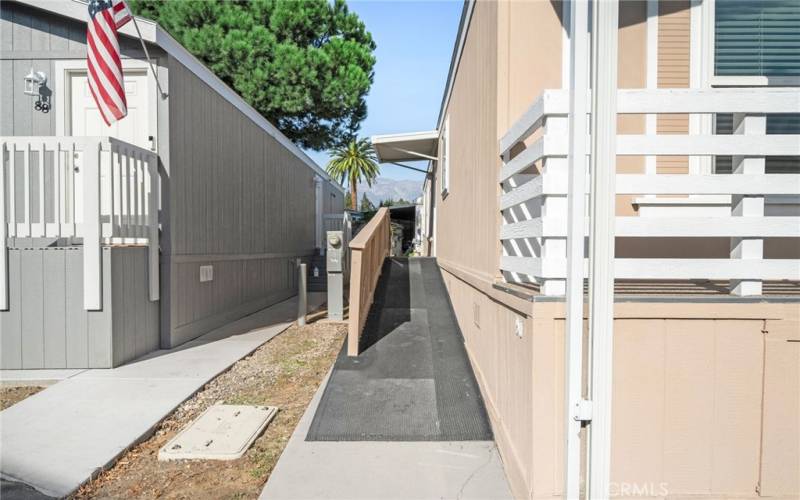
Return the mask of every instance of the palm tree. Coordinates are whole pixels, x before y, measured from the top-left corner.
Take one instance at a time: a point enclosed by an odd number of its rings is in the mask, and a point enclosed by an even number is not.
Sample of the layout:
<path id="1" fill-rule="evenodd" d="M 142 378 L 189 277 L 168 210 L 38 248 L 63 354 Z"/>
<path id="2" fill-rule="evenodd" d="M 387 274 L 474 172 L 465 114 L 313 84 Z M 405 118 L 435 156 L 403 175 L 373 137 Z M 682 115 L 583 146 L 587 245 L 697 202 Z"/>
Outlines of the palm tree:
<path id="1" fill-rule="evenodd" d="M 358 198 L 357 193 L 357 184 L 363 180 L 370 186 L 379 173 L 380 168 L 377 162 L 377 157 L 372 145 L 368 139 L 364 138 L 357 140 L 353 140 L 344 145 L 336 147 L 330 151 L 331 159 L 326 168 L 327 172 L 344 186 L 345 180 L 349 181 L 351 197 L 351 209 L 356 211 Z"/>

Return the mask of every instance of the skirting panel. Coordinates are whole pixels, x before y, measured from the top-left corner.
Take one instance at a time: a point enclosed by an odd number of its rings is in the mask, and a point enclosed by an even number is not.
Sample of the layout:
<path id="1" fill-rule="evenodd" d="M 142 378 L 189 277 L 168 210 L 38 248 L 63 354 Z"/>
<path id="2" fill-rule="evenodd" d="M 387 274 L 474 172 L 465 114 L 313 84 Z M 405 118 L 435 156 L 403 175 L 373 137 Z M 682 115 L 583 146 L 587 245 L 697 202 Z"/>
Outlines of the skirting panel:
<path id="1" fill-rule="evenodd" d="M 102 247 L 102 311 L 86 311 L 83 307 L 83 251 L 81 246 L 9 248 L 9 310 L 0 312 L 0 369 L 84 368 L 109 368 L 134 359 L 158 348 L 158 302 L 150 302 L 148 296 L 147 247 Z"/>

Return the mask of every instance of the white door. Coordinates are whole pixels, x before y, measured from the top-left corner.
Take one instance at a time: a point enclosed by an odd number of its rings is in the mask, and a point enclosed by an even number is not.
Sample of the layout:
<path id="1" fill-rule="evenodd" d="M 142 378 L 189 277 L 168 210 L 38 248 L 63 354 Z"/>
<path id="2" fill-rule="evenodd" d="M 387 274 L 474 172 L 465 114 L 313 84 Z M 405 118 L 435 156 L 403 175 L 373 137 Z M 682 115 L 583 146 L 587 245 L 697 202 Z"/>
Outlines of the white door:
<path id="1" fill-rule="evenodd" d="M 72 73 L 70 79 L 71 99 L 70 114 L 71 118 L 70 131 L 72 136 L 110 136 L 146 149 L 151 149 L 150 137 L 156 133 L 150 130 L 148 88 L 147 74 L 143 71 L 124 70 L 124 81 L 128 110 L 128 116 L 108 127 L 104 122 L 89 89 L 86 73 Z"/>
<path id="2" fill-rule="evenodd" d="M 147 74 L 145 70 L 125 70 L 124 71 L 124 82 L 128 111 L 127 116 L 109 126 L 105 124 L 89 88 L 86 72 L 69 72 L 69 136 L 110 136 L 146 149 L 151 149 L 153 145 L 152 139 L 155 135 L 155 130 L 151 130 Z M 76 222 L 82 222 L 83 206 L 83 191 L 81 171 L 81 154 L 76 154 L 74 161 L 74 178 L 70 180 L 74 183 L 75 203 L 74 208 Z M 104 188 L 101 199 L 101 210 L 104 214 L 109 213 L 111 204 L 111 192 Z M 101 169 L 101 185 L 107 186 L 109 172 Z"/>

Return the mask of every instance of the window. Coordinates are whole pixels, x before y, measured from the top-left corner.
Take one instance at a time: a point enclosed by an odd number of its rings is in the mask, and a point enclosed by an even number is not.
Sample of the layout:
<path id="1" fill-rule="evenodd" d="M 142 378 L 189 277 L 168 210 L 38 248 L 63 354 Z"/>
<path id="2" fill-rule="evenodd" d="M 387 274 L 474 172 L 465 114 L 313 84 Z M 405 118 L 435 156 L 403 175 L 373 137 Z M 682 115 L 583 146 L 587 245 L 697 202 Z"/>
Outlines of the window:
<path id="1" fill-rule="evenodd" d="M 796 0 L 716 0 L 715 5 L 714 65 L 715 75 L 720 76 L 800 77 L 800 13 L 800 2 Z"/>
<path id="2" fill-rule="evenodd" d="M 714 74 L 720 77 L 766 77 L 768 85 L 793 84 L 800 76 L 800 0 L 714 0 Z M 796 134 L 800 129 L 800 114 L 767 115 L 767 134 Z M 766 157 L 766 173 L 800 173 L 800 156 L 784 157 Z M 716 134 L 732 134 L 733 122 L 732 115 L 719 114 L 715 116 Z M 715 173 L 730 173 L 732 169 L 732 159 L 729 155 L 715 158 Z"/>
<path id="3" fill-rule="evenodd" d="M 449 173 L 450 169 L 449 160 L 450 159 L 449 148 L 450 143 L 449 138 L 449 116 L 447 116 L 444 121 L 443 129 L 441 134 L 439 147 L 441 155 L 441 169 L 440 167 L 442 188 L 441 192 L 443 196 L 449 192 Z"/>

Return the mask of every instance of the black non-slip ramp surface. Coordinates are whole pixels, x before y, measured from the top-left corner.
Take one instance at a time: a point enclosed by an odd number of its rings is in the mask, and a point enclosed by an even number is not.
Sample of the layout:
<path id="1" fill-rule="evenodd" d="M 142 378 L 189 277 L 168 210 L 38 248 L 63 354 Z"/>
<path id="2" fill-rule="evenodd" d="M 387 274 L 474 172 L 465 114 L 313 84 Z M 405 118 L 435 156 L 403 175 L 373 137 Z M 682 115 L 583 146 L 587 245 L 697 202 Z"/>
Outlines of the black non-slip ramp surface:
<path id="1" fill-rule="evenodd" d="M 349 358 L 344 347 L 339 354 L 307 435 L 307 441 L 448 441 L 489 440 L 493 438 L 485 407 L 469 362 L 461 334 L 438 266 L 434 258 L 390 258 L 385 261 L 361 340 L 361 355 Z"/>

